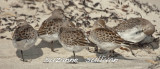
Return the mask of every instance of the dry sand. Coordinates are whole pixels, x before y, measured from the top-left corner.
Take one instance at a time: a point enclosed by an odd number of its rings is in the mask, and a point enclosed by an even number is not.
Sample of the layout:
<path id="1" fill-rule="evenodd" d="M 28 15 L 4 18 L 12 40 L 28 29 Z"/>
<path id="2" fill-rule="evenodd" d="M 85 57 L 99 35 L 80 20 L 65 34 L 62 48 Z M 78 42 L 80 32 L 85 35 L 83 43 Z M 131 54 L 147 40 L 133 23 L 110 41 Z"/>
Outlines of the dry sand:
<path id="1" fill-rule="evenodd" d="M 136 53 L 136 57 L 132 56 L 131 53 L 120 49 L 116 49 L 115 51 L 120 54 L 122 55 L 115 58 L 119 60 L 118 61 L 113 63 L 112 62 L 108 63 L 104 62 L 96 63 L 87 63 L 84 61 L 88 58 L 96 58 L 100 56 L 100 54 L 92 53 L 88 52 L 85 48 L 83 51 L 76 53 L 76 56 L 79 60 L 78 64 L 69 64 L 65 62 L 55 62 L 45 63 L 43 62 L 47 57 L 52 59 L 59 58 L 68 58 L 72 56 L 72 52 L 69 52 L 63 49 L 61 45 L 57 41 L 54 45 L 56 52 L 51 52 L 50 47 L 51 44 L 40 39 L 37 40 L 37 42 L 34 47 L 24 52 L 24 57 L 29 60 L 31 61 L 27 62 L 23 62 L 19 59 L 21 59 L 20 51 L 13 47 L 12 40 L 6 39 L 7 38 L 11 38 L 13 31 L 10 31 L 10 33 L 8 29 L 4 33 L 0 33 L 0 36 L 7 36 L 3 39 L 0 39 L 0 69 L 56 69 L 106 69 L 152 69 L 150 68 L 156 69 L 160 69 L 160 65 L 158 60 L 156 61 L 157 56 L 160 56 L 160 49 L 159 47 L 160 43 L 154 45 L 158 46 L 154 51 L 150 49 L 149 50 L 149 54 L 147 51 L 139 49 L 133 50 L 134 53 Z M 102 8 L 99 6 L 94 9 L 105 9 L 103 8 L 109 7 L 108 12 L 109 10 L 109 13 L 105 13 L 100 11 L 91 11 L 91 9 L 85 8 L 87 11 L 92 12 L 88 15 L 93 18 L 100 17 L 101 15 L 106 16 L 110 16 L 111 13 L 116 13 L 118 17 L 125 19 L 127 19 L 133 17 L 140 17 L 140 15 L 138 15 L 132 14 L 131 10 L 140 13 L 143 18 L 147 19 L 153 23 L 156 27 L 157 31 L 154 34 L 155 37 L 160 37 L 156 34 L 160 33 L 160 26 L 159 21 L 160 23 L 160 17 L 159 12 L 152 12 L 152 11 L 147 14 L 141 9 L 136 5 L 136 6 L 131 3 L 130 0 L 127 1 L 121 0 L 123 4 L 116 4 L 109 2 L 112 0 L 101 0 L 99 4 L 102 4 Z M 7 0 L 1 0 L 0 3 L 0 8 L 2 12 L 0 14 L 0 18 L 6 18 L 8 17 L 15 18 L 10 16 L 16 16 L 18 20 L 19 19 L 24 18 L 23 16 L 19 16 L 14 13 L 16 12 L 19 14 L 33 15 L 33 17 L 29 18 L 27 16 L 27 19 L 35 29 L 38 29 L 42 22 L 48 17 L 50 16 L 50 10 L 48 10 L 46 5 L 43 1 L 41 2 L 36 2 L 36 5 L 33 5 L 34 6 L 39 8 L 39 11 L 45 11 L 45 13 L 36 13 L 36 10 L 32 10 L 27 8 L 31 6 L 33 6 L 32 5 L 26 6 L 28 5 L 23 5 L 20 0 L 9 0 L 6 2 Z M 149 5 L 153 5 L 154 3 L 160 10 L 160 1 L 158 0 L 140 0 L 141 2 L 139 3 L 149 3 Z M 0 32 L 9 25 L 5 25 L 5 24 L 10 23 L 14 24 L 14 21 L 7 21 L 7 22 L 3 19 L 1 19 L 0 30 Z M 117 25 L 119 22 L 114 19 L 109 19 L 107 25 L 112 26 L 110 27 Z M 75 9 L 75 10 L 71 15 L 75 16 L 75 13 L 82 14 L 79 9 L 76 9 L 73 7 L 69 7 L 69 9 L 66 9 L 68 12 Z M 129 8 L 127 8 L 129 14 L 128 14 L 122 10 L 124 5 L 129 5 Z M 54 1 L 53 3 L 63 8 L 65 7 L 61 4 L 61 0 L 60 0 L 56 2 Z M 22 8 L 12 8 L 10 7 L 16 4 L 20 4 L 19 5 L 24 7 Z M 77 5 L 79 0 L 75 0 L 76 5 L 80 8 L 82 7 L 81 5 Z M 100 0 L 93 0 L 93 5 L 94 4 Z M 86 27 L 82 26 L 81 28 L 85 30 L 89 30 L 90 29 L 86 29 Z M 94 20 L 89 20 L 92 26 Z M 15 25 L 15 24 L 11 26 L 9 27 L 14 29 Z M 88 3 L 89 7 L 92 3 Z M 116 5 L 120 6 L 116 8 L 115 7 Z M 38 20 L 39 19 L 36 18 L 40 18 L 38 23 L 37 19 Z M 42 1 L 40 0 L 35 0 L 38 1 Z M 65 0 L 63 1 L 67 1 L 69 0 Z M 39 26 L 35 26 L 38 24 Z M 34 21 L 33 23 L 31 22 Z"/>

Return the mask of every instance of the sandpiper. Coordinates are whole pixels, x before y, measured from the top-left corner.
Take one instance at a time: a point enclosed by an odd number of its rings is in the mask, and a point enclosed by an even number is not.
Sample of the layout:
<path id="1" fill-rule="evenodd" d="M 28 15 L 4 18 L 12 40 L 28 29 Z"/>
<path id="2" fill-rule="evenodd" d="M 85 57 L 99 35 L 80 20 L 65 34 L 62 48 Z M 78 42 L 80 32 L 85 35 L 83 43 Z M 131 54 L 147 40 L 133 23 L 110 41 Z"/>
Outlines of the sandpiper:
<path id="1" fill-rule="evenodd" d="M 38 33 L 40 38 L 45 41 L 50 42 L 53 44 L 54 41 L 58 40 L 58 32 L 60 28 L 64 22 L 64 18 L 63 11 L 62 9 L 55 9 L 52 13 L 52 15 L 42 23 L 41 27 L 39 28 Z M 53 46 L 51 46 L 51 51 L 55 52 L 54 51 Z"/>
<path id="2" fill-rule="evenodd" d="M 76 27 L 75 26 L 74 24 L 70 22 L 66 22 L 60 29 L 59 34 L 59 41 L 66 50 L 73 52 L 74 58 L 75 60 L 75 52 L 78 52 L 84 49 L 85 48 L 87 48 L 89 46 L 95 46 L 95 44 L 91 42 L 87 41 L 89 40 L 87 39 L 85 34 L 83 30 Z"/>
<path id="3" fill-rule="evenodd" d="M 124 45 L 125 46 L 134 45 L 133 42 L 127 41 L 121 38 L 117 32 L 113 29 L 105 25 L 105 24 L 104 20 L 98 19 L 100 20 L 98 20 L 94 23 L 93 28 L 90 33 L 89 37 L 88 37 L 90 41 L 91 41 L 96 44 L 97 44 L 98 47 L 106 51 L 114 52 L 113 51 L 113 50 L 120 47 Z M 114 55 L 113 54 L 113 53 L 109 53 L 108 56 Z M 134 56 L 134 53 L 132 51 L 131 49 L 131 51 Z"/>
<path id="4" fill-rule="evenodd" d="M 100 20 L 98 20 L 94 23 L 93 28 L 106 28 L 107 26 L 105 24 L 104 20 L 98 19 Z M 91 52 L 95 52 L 99 53 L 98 46 L 97 47 L 96 45 L 94 50 L 90 50 L 89 48 L 87 49 Z M 91 31 L 88 31 L 88 36 L 89 36 Z M 93 40 L 89 38 L 89 40 L 95 41 Z M 99 23 L 99 24 L 98 25 L 98 23 Z M 109 27 L 108 26 L 108 28 L 109 28 Z"/>
<path id="5" fill-rule="evenodd" d="M 15 31 L 14 32 L 13 37 L 12 35 L 13 40 L 14 41 L 12 41 L 14 46 L 18 49 L 21 50 L 22 60 L 25 61 L 23 55 L 23 51 L 26 50 L 27 50 L 33 46 L 34 46 L 35 43 L 37 39 L 38 34 L 36 30 L 24 20 L 22 19 L 19 20 L 18 19 L 16 25 L 17 23 L 17 27 Z"/>
<path id="6" fill-rule="evenodd" d="M 152 41 L 156 38 L 152 37 L 152 35 L 155 31 L 155 26 L 149 21 L 143 18 L 131 18 L 127 20 L 122 22 L 123 23 L 121 23 L 116 26 L 112 28 L 115 29 L 117 32 L 121 37 L 122 38 L 125 40 L 130 41 L 136 43 L 142 44 L 149 43 L 154 42 Z"/>

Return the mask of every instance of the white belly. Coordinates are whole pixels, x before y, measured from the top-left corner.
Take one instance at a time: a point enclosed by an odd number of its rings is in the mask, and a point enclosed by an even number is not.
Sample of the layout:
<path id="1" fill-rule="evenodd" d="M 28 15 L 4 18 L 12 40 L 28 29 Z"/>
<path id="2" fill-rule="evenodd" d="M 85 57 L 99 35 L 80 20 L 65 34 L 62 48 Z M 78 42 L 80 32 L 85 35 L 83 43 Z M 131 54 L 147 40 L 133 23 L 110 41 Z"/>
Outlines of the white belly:
<path id="1" fill-rule="evenodd" d="M 89 35 L 88 39 L 94 43 L 97 44 L 98 47 L 106 51 L 114 50 L 116 48 L 120 46 L 120 44 L 118 44 L 111 42 L 99 42 L 94 36 L 90 35 Z"/>
<path id="2" fill-rule="evenodd" d="M 53 41 L 58 40 L 58 32 L 57 34 L 53 34 L 51 35 L 47 34 L 45 35 L 41 35 L 39 36 L 41 39 L 46 41 L 49 42 Z"/>
<path id="3" fill-rule="evenodd" d="M 125 40 L 137 43 L 138 42 L 142 41 L 146 36 L 147 35 L 142 32 L 138 33 L 137 32 L 137 31 L 141 31 L 140 30 L 136 28 L 132 28 L 132 29 L 127 30 L 124 32 L 118 32 L 118 33 L 121 37 L 122 38 Z"/>
<path id="4" fill-rule="evenodd" d="M 36 39 L 32 39 L 26 40 L 28 39 L 24 40 L 18 41 L 13 40 L 12 42 L 15 48 L 19 49 L 20 50 L 27 50 L 33 46 L 34 46 L 35 43 L 37 39 L 35 38 Z"/>
<path id="5" fill-rule="evenodd" d="M 76 46 L 66 45 L 60 41 L 59 41 L 63 47 L 64 48 L 69 51 L 71 52 L 75 51 L 73 52 L 79 52 L 85 48 L 87 48 L 87 46 Z"/>
<path id="6" fill-rule="evenodd" d="M 120 47 L 121 44 L 117 44 L 112 42 L 103 42 L 96 45 L 99 45 L 97 46 L 106 51 L 108 51 L 113 50 L 119 47 Z"/>

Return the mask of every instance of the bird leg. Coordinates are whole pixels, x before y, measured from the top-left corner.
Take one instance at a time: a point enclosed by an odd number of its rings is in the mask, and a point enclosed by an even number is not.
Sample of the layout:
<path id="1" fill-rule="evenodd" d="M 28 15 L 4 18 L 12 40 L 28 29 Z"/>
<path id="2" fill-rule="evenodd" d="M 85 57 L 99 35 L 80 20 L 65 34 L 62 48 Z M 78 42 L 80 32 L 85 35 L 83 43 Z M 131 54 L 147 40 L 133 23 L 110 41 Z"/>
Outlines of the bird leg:
<path id="1" fill-rule="evenodd" d="M 113 54 L 115 53 L 114 50 L 110 50 L 107 55 L 108 57 L 108 58 L 116 56 Z"/>
<path id="2" fill-rule="evenodd" d="M 51 44 L 51 51 L 54 52 L 56 52 L 54 50 L 53 43 L 54 45 L 54 41 L 52 41 Z"/>
<path id="3" fill-rule="evenodd" d="M 75 52 L 73 50 L 73 54 L 74 60 L 76 59 L 75 56 Z M 70 62 L 68 63 L 76 64 L 78 62 L 72 61 L 74 62 Z"/>
<path id="4" fill-rule="evenodd" d="M 22 61 L 25 62 L 24 59 L 23 55 L 23 51 L 21 49 L 21 53 Z"/>
<path id="5" fill-rule="evenodd" d="M 95 52 L 98 52 L 98 46 L 95 46 Z"/>
<path id="6" fill-rule="evenodd" d="M 132 55 L 136 57 L 134 53 L 135 52 L 133 52 L 131 47 L 129 47 L 130 50 Z"/>
<path id="7" fill-rule="evenodd" d="M 75 60 L 75 52 L 73 50 L 73 54 Z"/>
<path id="8" fill-rule="evenodd" d="M 76 59 L 75 56 L 75 52 L 73 50 L 74 61 Z M 76 64 L 76 62 L 72 62 L 75 64 Z"/>

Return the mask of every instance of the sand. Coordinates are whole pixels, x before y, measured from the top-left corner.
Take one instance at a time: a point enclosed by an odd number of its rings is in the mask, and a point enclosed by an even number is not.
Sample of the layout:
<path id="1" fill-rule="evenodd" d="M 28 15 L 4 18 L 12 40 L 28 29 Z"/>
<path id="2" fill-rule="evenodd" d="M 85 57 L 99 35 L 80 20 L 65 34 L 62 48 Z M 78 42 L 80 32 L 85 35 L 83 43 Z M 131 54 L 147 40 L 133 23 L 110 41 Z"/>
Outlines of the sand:
<path id="1" fill-rule="evenodd" d="M 154 46 L 156 47 L 154 51 L 151 49 L 147 49 L 141 50 L 143 49 L 136 49 L 132 52 L 136 53 L 136 57 L 134 56 L 128 51 L 118 49 L 114 50 L 121 55 L 113 59 L 118 59 L 118 61 L 116 62 L 98 62 L 96 63 L 92 62 L 90 63 L 86 62 L 87 59 L 92 58 L 97 58 L 101 56 L 99 55 L 106 55 L 104 54 L 98 54 L 89 52 L 85 49 L 80 52 L 76 53 L 76 58 L 78 58 L 78 64 L 71 64 L 64 62 L 50 62 L 48 63 L 44 62 L 46 58 L 52 59 L 61 58 L 67 59 L 68 58 L 72 58 L 73 56 L 72 52 L 67 51 L 60 45 L 58 41 L 54 44 L 54 45 L 56 52 L 51 52 L 51 44 L 42 40 L 38 38 L 38 39 L 34 47 L 26 51 L 24 51 L 24 58 L 29 60 L 29 62 L 23 62 L 19 59 L 21 59 L 20 51 L 13 47 L 12 40 L 10 40 L 11 36 L 12 36 L 13 30 L 6 29 L 7 28 L 5 27 L 10 26 L 11 29 L 15 27 L 16 25 L 14 24 L 15 22 L 10 20 L 6 21 L 2 18 L 6 18 L 11 17 L 11 20 L 15 18 L 12 16 L 16 16 L 18 20 L 19 19 L 24 19 L 25 17 L 24 16 L 16 15 L 19 14 L 31 15 L 33 17 L 27 17 L 26 15 L 26 19 L 36 30 L 38 30 L 42 22 L 50 16 L 51 11 L 47 9 L 46 2 L 43 2 L 43 0 L 36 0 L 35 5 L 32 4 L 28 6 L 29 5 L 24 5 L 21 0 L 11 0 L 5 1 L 7 0 L 1 0 L 0 3 L 1 11 L 0 16 L 1 20 L 0 29 L 0 33 L 1 32 L 3 28 L 7 30 L 5 32 L 1 33 L 0 34 L 0 36 L 6 36 L 5 38 L 1 39 L 0 40 L 0 69 L 55 69 L 53 68 L 60 69 L 159 69 L 160 67 L 159 61 L 156 56 L 160 56 L 160 49 L 159 47 L 160 43 L 158 42 L 153 42 Z M 152 11 L 147 14 L 141 9 L 136 5 L 130 2 L 131 0 L 126 1 L 124 0 L 119 1 L 123 3 L 124 4 L 113 3 L 109 1 L 111 0 L 104 0 L 98 1 L 100 0 L 94 0 L 93 3 L 88 2 L 87 4 L 90 6 L 98 2 L 100 2 L 101 6 L 98 5 L 95 9 L 103 9 L 108 7 L 109 9 L 108 8 L 109 13 L 105 13 L 101 11 L 95 11 L 97 10 L 91 11 L 91 9 L 89 8 L 85 8 L 91 18 L 94 18 L 102 16 L 110 16 L 111 13 L 116 13 L 115 17 L 116 16 L 123 19 L 128 19 L 132 17 L 142 17 L 149 20 L 150 21 L 155 25 L 157 31 L 154 33 L 154 37 L 159 37 L 160 29 L 160 23 L 159 25 L 160 19 L 160 13 L 155 11 Z M 82 14 L 83 14 L 81 9 L 77 9 L 73 6 L 72 6 L 66 9 L 66 16 L 67 15 L 76 16 L 75 13 Z M 156 0 L 140 0 L 141 5 L 142 4 L 147 3 L 152 6 L 154 4 L 156 5 L 159 10 L 160 8 L 160 1 Z M 78 21 L 82 26 L 79 28 L 83 28 L 85 31 L 89 30 L 88 27 L 94 23 L 94 20 L 87 20 L 91 23 L 85 27 L 82 22 L 86 20 L 77 19 L 82 17 L 78 16 L 73 19 Z M 107 24 L 108 26 L 112 27 L 118 24 L 119 23 L 121 19 L 116 20 L 118 19 L 109 18 Z M 64 8 L 64 6 L 61 2 L 61 0 L 56 0 L 58 1 L 51 1 L 51 3 L 53 3 L 57 6 Z M 126 12 L 122 11 L 124 5 L 129 5 L 129 8 L 124 8 L 128 10 L 128 15 Z M 74 3 L 79 7 L 77 8 L 82 8 L 83 6 L 82 5 L 78 5 L 79 1 L 80 0 L 74 0 Z M 10 7 L 14 5 L 17 4 L 24 7 L 21 8 L 12 8 Z M 37 10 L 29 9 L 27 8 L 32 6 L 37 7 L 39 8 L 37 13 Z M 131 10 L 137 12 L 142 15 L 132 14 Z M 69 11 L 74 10 L 72 14 L 67 14 Z M 9 23 L 13 24 L 14 25 L 5 25 Z M 117 4 L 120 7 L 116 7 Z M 69 0 L 63 0 L 65 1 L 63 2 L 67 1 Z M 16 14 L 15 14 L 16 11 L 18 13 Z M 55 8 L 51 8 L 52 10 Z M 67 4 L 66 2 L 65 5 Z"/>

